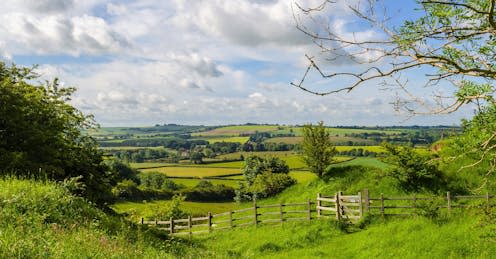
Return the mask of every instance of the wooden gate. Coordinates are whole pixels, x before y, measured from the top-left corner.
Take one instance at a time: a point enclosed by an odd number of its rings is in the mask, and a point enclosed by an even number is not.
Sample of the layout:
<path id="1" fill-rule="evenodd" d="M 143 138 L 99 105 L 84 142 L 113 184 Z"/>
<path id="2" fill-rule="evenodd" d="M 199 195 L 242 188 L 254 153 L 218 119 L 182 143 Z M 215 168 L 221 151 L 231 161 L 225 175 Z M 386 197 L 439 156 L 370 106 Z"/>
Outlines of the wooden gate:
<path id="1" fill-rule="evenodd" d="M 362 217 L 363 213 L 363 207 L 361 194 L 360 192 L 356 195 L 345 195 L 341 192 L 337 192 L 334 196 L 324 196 L 319 193 L 317 195 L 317 200 L 316 209 L 318 217 L 330 217 L 334 216 L 338 220 L 347 219 L 356 221 Z"/>

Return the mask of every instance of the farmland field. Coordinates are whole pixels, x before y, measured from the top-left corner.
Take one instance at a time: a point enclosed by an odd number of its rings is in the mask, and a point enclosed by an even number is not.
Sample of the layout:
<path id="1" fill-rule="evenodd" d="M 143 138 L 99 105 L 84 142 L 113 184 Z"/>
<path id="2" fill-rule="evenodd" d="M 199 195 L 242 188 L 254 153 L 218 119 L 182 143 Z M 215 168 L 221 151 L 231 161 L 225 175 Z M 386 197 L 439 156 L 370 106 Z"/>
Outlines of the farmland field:
<path id="1" fill-rule="evenodd" d="M 241 174 L 240 169 L 232 168 L 215 168 L 193 167 L 160 167 L 162 168 L 144 169 L 140 170 L 143 172 L 158 172 L 163 173 L 171 177 L 195 177 L 200 178 L 218 176 L 222 176 L 236 174 Z"/>
<path id="2" fill-rule="evenodd" d="M 338 166 L 346 166 L 359 165 L 363 166 L 374 167 L 382 169 L 385 169 L 389 167 L 389 165 L 375 158 L 363 157 L 357 157 L 355 159 L 337 164 L 335 165 L 331 165 L 331 167 Z"/>
<path id="3" fill-rule="evenodd" d="M 191 136 L 238 136 L 241 134 L 253 134 L 258 131 L 259 132 L 269 132 L 276 131 L 282 127 L 273 125 L 241 125 L 239 126 L 229 126 L 223 127 L 208 131 L 195 133 Z"/>
<path id="4" fill-rule="evenodd" d="M 169 200 L 156 200 L 158 201 L 135 202 L 122 202 L 114 204 L 112 207 L 116 212 L 121 213 L 126 213 L 131 215 L 137 223 L 138 219 L 142 217 L 152 219 L 154 214 L 161 208 L 168 206 L 166 205 L 172 201 Z M 216 203 L 210 202 L 191 202 L 185 201 L 181 203 L 181 208 L 187 212 L 191 213 L 194 216 L 204 216 L 209 212 L 216 213 L 220 213 L 236 209 L 240 206 L 234 202 L 220 202 Z"/>
<path id="5" fill-rule="evenodd" d="M 228 180 L 212 179 L 208 179 L 208 181 L 215 185 L 219 185 L 221 184 L 235 188 L 239 186 L 238 182 L 243 180 L 243 178 L 242 178 L 238 180 Z M 198 179 L 188 179 L 174 178 L 173 181 L 178 184 L 181 184 L 187 187 L 194 187 L 202 180 Z"/>
<path id="6" fill-rule="evenodd" d="M 362 149 L 365 151 L 380 153 L 382 152 L 386 152 L 386 150 L 381 146 L 336 146 L 336 150 L 339 151 L 349 151 L 353 149 Z"/>
<path id="7" fill-rule="evenodd" d="M 350 141 L 352 142 L 356 142 L 370 144 L 368 143 L 372 144 L 375 142 L 372 140 L 352 137 L 340 136 L 331 136 L 330 138 L 331 142 L 336 143 L 341 143 Z M 295 137 L 280 137 L 270 138 L 266 140 L 265 141 L 265 142 L 270 143 L 277 143 L 296 144 L 300 144 L 303 139 L 303 137 L 297 136 Z"/>
<path id="8" fill-rule="evenodd" d="M 208 137 L 200 138 L 196 138 L 199 139 L 205 140 L 207 141 L 211 144 L 218 142 L 223 142 L 238 143 L 242 143 L 240 144 L 246 143 L 249 139 L 249 137 L 241 137 L 237 136 L 235 137 L 220 137 L 206 138 Z"/>

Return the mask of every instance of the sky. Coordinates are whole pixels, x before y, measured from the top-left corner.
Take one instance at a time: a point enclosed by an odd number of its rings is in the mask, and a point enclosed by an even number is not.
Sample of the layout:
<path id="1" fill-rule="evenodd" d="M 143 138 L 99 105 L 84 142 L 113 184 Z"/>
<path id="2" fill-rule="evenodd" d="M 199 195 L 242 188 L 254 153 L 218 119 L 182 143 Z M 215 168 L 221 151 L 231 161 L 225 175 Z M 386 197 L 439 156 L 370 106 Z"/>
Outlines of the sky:
<path id="1" fill-rule="evenodd" d="M 384 90 L 377 81 L 365 84 L 349 93 L 342 93 L 321 97 L 304 92 L 289 84 L 301 79 L 306 67 L 305 54 L 321 56 L 327 72 L 342 70 L 354 71 L 361 68 L 345 60 L 325 61 L 325 57 L 306 35 L 296 29 L 294 17 L 294 0 L 131 0 L 111 1 L 89 0 L 3 0 L 0 6 L 0 59 L 6 62 L 29 66 L 37 63 L 42 78 L 48 80 L 58 77 L 63 86 L 75 86 L 78 90 L 70 102 L 86 114 L 94 114 L 97 123 L 103 126 L 139 126 L 172 123 L 181 124 L 210 125 L 255 123 L 302 124 L 323 121 L 328 125 L 358 125 L 362 126 L 389 125 L 455 125 L 472 114 L 470 106 L 453 114 L 409 117 L 395 112 L 393 105 L 397 92 L 390 90 Z M 357 0 L 347 0 L 328 7 L 321 13 L 331 30 L 344 35 L 357 35 L 365 39 L 380 37 L 380 33 L 355 23 L 356 18 L 346 5 Z M 388 9 L 393 11 L 393 22 L 400 24 L 402 20 L 415 18 L 414 1 L 391 1 L 385 2 Z M 312 74 L 305 86 L 317 90 L 331 89 L 348 83 L 347 79 L 329 81 Z M 420 96 L 428 97 L 430 91 L 420 87 L 423 75 L 429 71 L 416 70 L 410 73 L 412 92 Z M 321 0 L 298 0 L 302 6 L 318 6 Z M 449 92 L 449 86 L 441 86 Z"/>

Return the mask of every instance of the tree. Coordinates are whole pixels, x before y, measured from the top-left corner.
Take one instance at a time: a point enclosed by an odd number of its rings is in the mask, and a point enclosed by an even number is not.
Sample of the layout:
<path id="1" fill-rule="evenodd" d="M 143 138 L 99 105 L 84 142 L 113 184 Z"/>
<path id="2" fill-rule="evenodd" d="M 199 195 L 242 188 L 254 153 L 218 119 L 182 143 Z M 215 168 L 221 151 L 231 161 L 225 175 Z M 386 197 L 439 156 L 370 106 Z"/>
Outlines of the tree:
<path id="1" fill-rule="evenodd" d="M 239 202 L 244 200 L 255 199 L 258 197 L 267 197 L 278 193 L 297 181 L 288 175 L 289 171 L 289 168 L 285 162 L 277 157 L 265 158 L 255 156 L 251 156 L 245 159 L 245 164 L 242 171 L 247 183 L 240 182 L 238 187 L 235 191 L 236 195 L 235 200 Z"/>
<path id="2" fill-rule="evenodd" d="M 394 103 L 394 108 L 410 115 L 451 113 L 470 103 L 475 104 L 477 108 L 476 114 L 481 118 L 493 116 L 496 112 L 495 92 L 496 68 L 496 0 L 417 0 L 418 14 L 400 24 L 392 22 L 391 17 L 398 15 L 387 10 L 383 1 L 334 1 L 326 0 L 315 6 L 304 6 L 295 2 L 294 15 L 298 29 L 311 38 L 321 51 L 319 55 L 306 55 L 308 65 L 301 79 L 292 85 L 312 94 L 327 95 L 344 91 L 351 91 L 369 82 L 379 80 L 384 87 L 394 87 L 398 92 L 398 97 Z M 475 121 L 464 121 L 465 147 L 459 147 L 464 151 L 454 157 L 466 154 L 475 161 L 470 167 L 488 163 L 496 164 L 496 131 L 493 125 L 489 127 L 481 126 L 480 121 L 476 116 Z M 352 28 L 366 28 L 372 38 L 357 37 L 357 33 L 341 34 L 328 24 L 334 19 L 326 15 L 327 10 L 337 4 L 344 4 L 357 18 Z M 430 100 L 415 94 L 408 82 L 408 73 L 421 68 L 426 72 L 424 89 L 432 89 L 433 93 Z M 313 70 L 317 75 L 329 80 L 344 78 L 345 83 L 324 91 L 312 90 L 304 84 Z M 326 72 L 332 62 L 327 61 L 336 59 L 349 61 L 357 66 L 350 65 L 332 68 L 332 72 Z M 491 172 L 495 170 L 496 166 L 489 166 Z M 443 90 L 445 85 L 452 87 L 448 90 Z"/>
<path id="3" fill-rule="evenodd" d="M 369 81 L 382 79 L 385 86 L 397 86 L 406 98 L 398 98 L 395 104 L 396 109 L 405 111 L 413 115 L 425 113 L 450 113 L 468 103 L 487 104 L 494 105 L 494 81 L 496 77 L 496 19 L 495 13 L 496 0 L 421 0 L 417 1 L 422 16 L 415 19 L 404 21 L 401 26 L 391 23 L 391 17 L 398 14 L 389 14 L 382 1 L 352 1 L 353 5 L 343 1 L 337 1 L 348 5 L 349 10 L 356 15 L 357 21 L 353 24 L 353 28 L 366 28 L 375 37 L 369 38 L 359 37 L 355 33 L 341 34 L 324 21 L 333 21 L 333 17 L 326 17 L 326 9 L 334 7 L 335 1 L 325 0 L 321 5 L 314 7 L 305 7 L 297 3 L 294 16 L 297 23 L 297 28 L 310 37 L 317 45 L 323 56 L 315 56 L 307 55 L 308 66 L 301 80 L 291 84 L 312 94 L 325 95 L 343 91 L 350 91 Z M 408 83 L 401 72 L 409 72 L 422 67 L 430 68 L 426 78 L 426 86 L 435 86 L 442 82 L 450 82 L 454 87 L 454 95 L 450 96 L 434 93 L 434 102 L 428 102 L 414 95 L 408 88 Z M 327 79 L 347 78 L 352 82 L 324 91 L 314 91 L 304 85 L 305 80 L 311 70 L 315 70 L 317 74 Z M 331 60 L 344 59 L 357 65 L 358 72 L 345 65 L 344 71 L 339 71 L 337 66 L 332 67 L 333 72 L 327 73 L 322 65 L 330 62 L 319 62 L 319 59 Z"/>
<path id="4" fill-rule="evenodd" d="M 316 126 L 312 126 L 312 124 L 306 125 L 303 128 L 303 140 L 301 144 L 302 148 L 303 156 L 303 160 L 307 165 L 312 173 L 316 174 L 320 177 L 322 177 L 325 170 L 331 163 L 336 152 L 335 148 L 332 144 L 330 140 L 330 133 L 326 129 L 321 120 Z"/>
<path id="5" fill-rule="evenodd" d="M 70 87 L 66 88 L 60 86 L 57 79 L 44 84 L 34 83 L 38 76 L 34 73 L 32 68 L 21 68 L 14 65 L 8 66 L 0 61 L 0 175 L 5 174 L 42 179 L 51 179 L 59 181 L 79 176 L 85 188 L 79 192 L 90 200 L 100 204 L 111 199 L 111 186 L 115 184 L 113 173 L 103 162 L 102 152 L 98 150 L 96 142 L 90 136 L 83 134 L 81 130 L 95 127 L 94 122 L 90 116 L 86 116 L 80 111 L 69 104 L 70 96 L 76 90 Z"/>
<path id="6" fill-rule="evenodd" d="M 397 146 L 390 144 L 383 144 L 383 146 L 389 154 L 385 161 L 393 166 L 393 167 L 388 170 L 388 175 L 396 179 L 403 190 L 417 192 L 422 190 L 435 192 L 439 192 L 446 189 L 447 183 L 445 177 L 429 155 L 425 154 L 421 154 L 413 149 L 412 147 L 404 146 Z"/>

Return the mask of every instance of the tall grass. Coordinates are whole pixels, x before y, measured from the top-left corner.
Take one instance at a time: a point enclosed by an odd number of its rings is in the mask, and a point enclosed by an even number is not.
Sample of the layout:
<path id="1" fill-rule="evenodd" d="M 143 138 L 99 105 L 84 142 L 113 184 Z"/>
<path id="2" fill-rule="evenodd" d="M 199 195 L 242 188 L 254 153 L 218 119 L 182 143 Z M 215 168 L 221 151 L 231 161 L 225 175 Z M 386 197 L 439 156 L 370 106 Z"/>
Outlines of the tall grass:
<path id="1" fill-rule="evenodd" d="M 166 242 L 148 230 L 142 230 L 118 217 L 108 215 L 83 199 L 71 195 L 63 188 L 53 183 L 45 182 L 37 182 L 30 180 L 0 179 L 0 258 L 159 258 L 168 258 Z"/>

